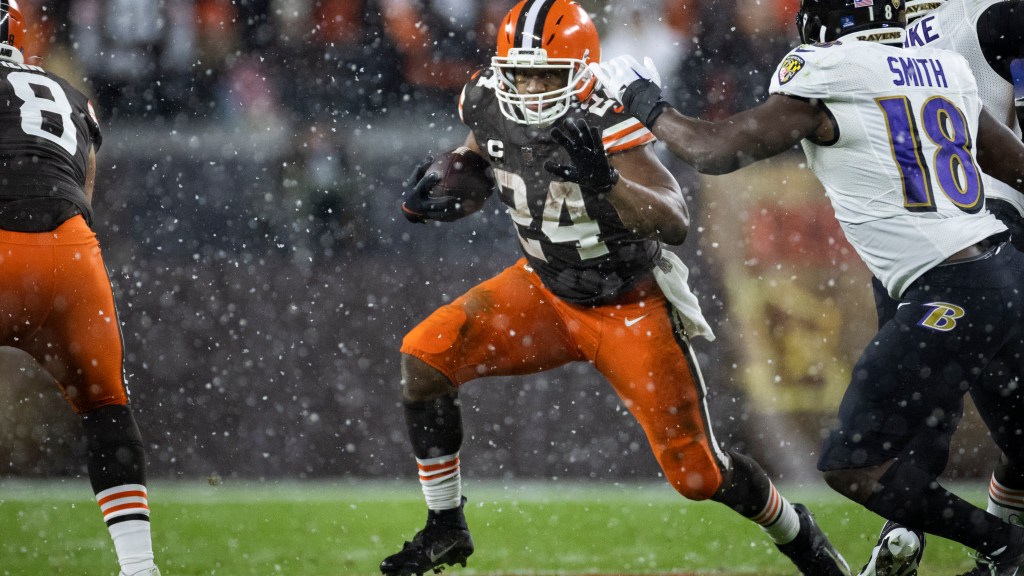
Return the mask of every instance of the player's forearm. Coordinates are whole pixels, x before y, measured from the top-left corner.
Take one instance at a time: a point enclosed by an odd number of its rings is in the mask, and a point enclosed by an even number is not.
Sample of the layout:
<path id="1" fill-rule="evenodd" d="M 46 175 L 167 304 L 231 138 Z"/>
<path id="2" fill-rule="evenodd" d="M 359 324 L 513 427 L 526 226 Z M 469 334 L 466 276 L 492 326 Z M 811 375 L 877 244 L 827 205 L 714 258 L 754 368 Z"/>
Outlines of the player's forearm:
<path id="1" fill-rule="evenodd" d="M 729 129 L 728 125 L 710 122 L 686 116 L 669 107 L 659 116 L 652 129 L 656 137 L 667 146 L 672 153 L 702 173 L 709 174 L 725 174 L 736 170 L 751 162 L 744 162 L 741 155 L 736 153 L 736 148 L 731 143 L 731 138 L 723 138 L 723 129 Z"/>
<path id="2" fill-rule="evenodd" d="M 643 186 L 622 177 L 607 198 L 617 212 L 620 219 L 627 228 L 643 236 L 673 245 L 682 244 L 687 235 L 689 227 L 689 218 L 688 209 L 679 190 L 674 190 Z"/>
<path id="3" fill-rule="evenodd" d="M 724 174 L 787 151 L 806 137 L 828 142 L 836 134 L 833 123 L 828 114 L 817 101 L 774 93 L 761 104 L 720 121 L 710 122 L 688 117 L 671 108 L 666 109 L 655 121 L 652 131 L 672 152 L 704 174 Z"/>

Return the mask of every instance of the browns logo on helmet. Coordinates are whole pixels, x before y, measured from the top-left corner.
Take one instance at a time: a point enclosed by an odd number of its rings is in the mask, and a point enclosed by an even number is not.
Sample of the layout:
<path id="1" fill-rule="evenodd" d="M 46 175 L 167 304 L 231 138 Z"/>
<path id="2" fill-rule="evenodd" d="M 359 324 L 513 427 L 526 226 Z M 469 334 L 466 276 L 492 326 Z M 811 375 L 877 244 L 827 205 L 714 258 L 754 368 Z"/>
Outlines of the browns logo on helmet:
<path id="1" fill-rule="evenodd" d="M 26 24 L 17 0 L 0 0 L 0 59 L 13 61 L 19 63 L 24 63 L 24 45 L 27 34 Z"/>
<path id="2" fill-rule="evenodd" d="M 500 110 L 509 119 L 522 124 L 545 125 L 560 117 L 568 110 L 573 98 L 582 101 L 591 95 L 596 82 L 587 64 L 600 61 L 600 41 L 596 28 L 585 10 L 576 2 L 565 0 L 521 0 L 505 17 L 498 31 L 497 54 L 491 59 L 497 81 L 496 91 Z M 536 94 L 521 94 L 516 86 L 515 77 L 517 69 L 565 71 L 565 83 L 559 88 Z"/>

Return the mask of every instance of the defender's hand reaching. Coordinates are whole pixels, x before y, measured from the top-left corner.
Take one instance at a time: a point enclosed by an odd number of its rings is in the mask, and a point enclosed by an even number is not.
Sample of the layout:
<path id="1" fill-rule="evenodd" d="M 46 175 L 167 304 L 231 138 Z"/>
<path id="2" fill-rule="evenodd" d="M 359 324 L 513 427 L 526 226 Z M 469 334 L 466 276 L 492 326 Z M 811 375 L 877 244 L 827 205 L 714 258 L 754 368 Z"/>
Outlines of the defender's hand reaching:
<path id="1" fill-rule="evenodd" d="M 589 67 L 598 79 L 607 95 L 621 102 L 629 113 L 641 121 L 650 129 L 660 114 L 670 105 L 662 99 L 661 79 L 653 62 L 649 57 L 645 57 L 642 65 L 629 55 L 615 58 L 603 63 L 591 63 Z"/>

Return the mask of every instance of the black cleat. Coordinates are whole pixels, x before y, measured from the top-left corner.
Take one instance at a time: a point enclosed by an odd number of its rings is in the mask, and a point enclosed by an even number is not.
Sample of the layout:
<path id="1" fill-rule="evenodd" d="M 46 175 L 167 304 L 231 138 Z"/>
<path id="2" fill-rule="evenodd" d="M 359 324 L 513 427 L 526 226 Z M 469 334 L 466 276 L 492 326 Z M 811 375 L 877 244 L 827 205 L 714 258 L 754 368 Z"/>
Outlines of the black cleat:
<path id="1" fill-rule="evenodd" d="M 800 529 L 796 538 L 791 542 L 784 544 L 776 544 L 777 548 L 793 562 L 804 576 L 850 576 L 850 569 L 846 561 L 831 544 L 826 536 L 817 524 L 808 509 L 803 504 L 793 504 L 800 521 Z"/>
<path id="2" fill-rule="evenodd" d="M 975 556 L 976 560 L 976 567 L 970 571 L 960 576 L 1024 576 L 1024 553 L 1019 553 L 1012 557 L 1003 558 L 1005 553 L 996 558 L 992 558 L 979 554 Z"/>
<path id="3" fill-rule="evenodd" d="M 401 551 L 386 558 L 380 563 L 380 570 L 384 576 L 420 576 L 429 571 L 440 573 L 445 567 L 457 564 L 465 567 L 468 557 L 474 552 L 474 545 L 462 512 L 467 498 L 463 497 L 459 508 L 439 512 L 429 511 L 425 528 L 416 533 L 411 542 L 405 542 Z"/>

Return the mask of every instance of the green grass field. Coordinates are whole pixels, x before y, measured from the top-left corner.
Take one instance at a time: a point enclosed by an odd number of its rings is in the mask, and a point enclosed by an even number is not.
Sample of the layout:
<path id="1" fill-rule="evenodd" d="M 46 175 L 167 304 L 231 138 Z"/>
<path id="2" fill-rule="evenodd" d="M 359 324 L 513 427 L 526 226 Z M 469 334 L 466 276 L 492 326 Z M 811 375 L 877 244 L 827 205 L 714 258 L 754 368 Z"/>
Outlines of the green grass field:
<path id="1" fill-rule="evenodd" d="M 445 574 L 736 574 L 789 575 L 795 572 L 758 528 L 718 504 L 685 502 L 666 485 L 577 484 L 563 481 L 510 483 L 466 483 L 467 515 L 477 548 L 467 568 L 453 567 Z M 421 527 L 426 513 L 416 484 L 374 483 L 277 483 L 211 486 L 204 481 L 157 482 L 150 486 L 156 556 L 165 576 L 328 576 L 377 574 L 377 563 Z M 117 561 L 86 482 L 24 482 L 0 479 L 0 576 L 115 576 Z M 881 524 L 880 518 L 837 497 L 826 488 L 781 488 L 790 500 L 808 503 L 836 546 L 856 568 L 867 558 Z M 972 566 L 961 545 L 931 537 L 921 576 L 950 576 Z M 977 502 L 984 501 L 984 484 L 957 487 L 958 492 Z"/>

